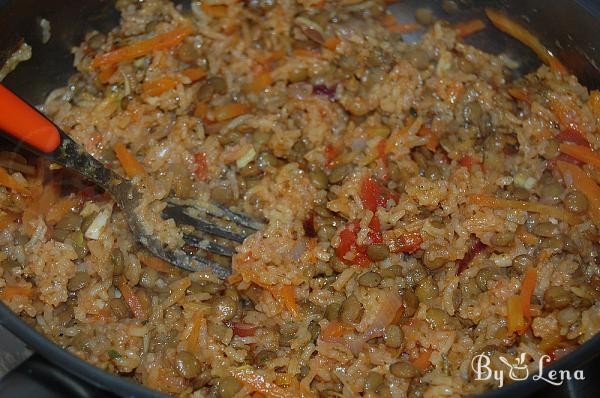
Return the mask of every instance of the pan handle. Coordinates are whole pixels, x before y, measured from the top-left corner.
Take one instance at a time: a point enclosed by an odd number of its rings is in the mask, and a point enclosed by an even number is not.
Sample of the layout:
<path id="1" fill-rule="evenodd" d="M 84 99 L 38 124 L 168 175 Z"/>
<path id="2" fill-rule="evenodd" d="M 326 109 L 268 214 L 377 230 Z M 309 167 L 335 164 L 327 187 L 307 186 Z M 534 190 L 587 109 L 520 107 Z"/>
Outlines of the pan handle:
<path id="1" fill-rule="evenodd" d="M 0 397 L 26 397 L 49 398 L 61 398 L 65 397 L 78 398 L 115 398 L 117 397 L 105 391 L 101 391 L 90 384 L 82 381 L 75 376 L 62 370 L 58 367 L 51 364 L 38 355 L 34 355 L 5 376 L 0 382 Z"/>

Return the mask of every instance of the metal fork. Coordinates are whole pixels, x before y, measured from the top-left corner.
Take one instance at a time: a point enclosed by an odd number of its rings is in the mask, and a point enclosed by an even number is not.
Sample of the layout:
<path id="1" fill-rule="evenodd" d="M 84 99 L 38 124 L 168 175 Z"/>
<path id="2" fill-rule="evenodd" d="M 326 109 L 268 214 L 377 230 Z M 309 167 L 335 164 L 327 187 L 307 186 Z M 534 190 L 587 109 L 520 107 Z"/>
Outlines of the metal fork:
<path id="1" fill-rule="evenodd" d="M 230 269 L 204 256 L 192 252 L 184 247 L 173 249 L 148 232 L 136 211 L 139 205 L 142 194 L 134 183 L 118 175 L 93 157 L 42 114 L 0 84 L 0 130 L 5 132 L 10 140 L 37 155 L 75 171 L 110 194 L 123 212 L 134 235 L 150 252 L 175 266 L 188 271 L 198 271 L 208 267 L 220 278 L 225 278 L 232 273 Z M 217 203 L 200 203 L 169 197 L 162 215 L 166 219 L 173 219 L 181 228 L 186 246 L 228 257 L 235 255 L 235 248 L 224 242 L 229 241 L 239 243 L 262 226 L 260 222 Z"/>

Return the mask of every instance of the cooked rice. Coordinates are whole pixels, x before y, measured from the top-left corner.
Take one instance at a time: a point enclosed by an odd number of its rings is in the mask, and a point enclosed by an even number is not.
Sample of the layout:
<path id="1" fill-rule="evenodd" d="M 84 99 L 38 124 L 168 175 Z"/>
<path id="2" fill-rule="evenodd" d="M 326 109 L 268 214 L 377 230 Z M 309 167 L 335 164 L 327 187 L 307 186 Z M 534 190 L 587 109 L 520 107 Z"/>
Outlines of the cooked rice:
<path id="1" fill-rule="evenodd" d="M 193 397 L 332 396 L 432 397 L 473 395 L 495 387 L 494 381 L 474 381 L 470 360 L 480 352 L 490 355 L 493 369 L 503 368 L 500 357 L 515 358 L 525 352 L 532 370 L 545 352 L 556 358 L 567 354 L 600 330 L 598 228 L 585 213 L 595 205 L 580 192 L 565 187 L 556 163 L 561 130 L 575 130 L 595 148 L 600 148 L 598 93 L 589 93 L 572 75 L 563 75 L 544 66 L 517 81 L 510 76 L 514 61 L 481 52 L 458 39 L 454 28 L 441 21 L 431 27 L 417 44 L 406 43 L 383 26 L 384 1 L 226 1 L 194 2 L 188 12 L 165 0 L 117 1 L 122 23 L 109 34 L 92 32 L 74 52 L 78 73 L 49 96 L 42 110 L 90 153 L 120 173 L 125 173 L 111 147 L 124 143 L 143 165 L 148 175 L 136 178 L 147 194 L 140 210 L 155 234 L 173 246 L 181 244 L 181 233 L 171 220 L 161 220 L 162 199 L 172 193 L 185 200 L 217 200 L 268 221 L 268 225 L 240 245 L 232 263 L 233 275 L 223 283 L 208 271 L 190 274 L 163 265 L 134 241 L 123 215 L 110 198 L 63 170 L 38 161 L 36 174 L 25 174 L 27 159 L 16 158 L 3 163 L 15 180 L 28 188 L 27 194 L 0 187 L 3 301 L 15 312 L 62 347 L 97 366 L 167 393 Z M 182 44 L 117 64 L 109 74 L 91 66 L 96 56 L 184 26 L 195 28 Z M 525 273 L 535 267 L 537 276 L 530 307 L 531 318 L 524 329 L 510 330 L 507 301 L 520 294 Z M 492 206 L 468 199 L 474 195 L 539 203 L 556 208 L 560 213 Z M 148 93 L 149 82 L 175 76 L 175 85 L 156 96 Z M 245 105 L 240 114 L 219 116 L 220 107 L 234 103 Z M 208 75 L 195 81 L 180 72 L 201 67 Z M 600 174 L 591 166 L 582 168 L 598 183 Z M 525 100 L 510 94 L 511 89 L 525 91 Z"/>

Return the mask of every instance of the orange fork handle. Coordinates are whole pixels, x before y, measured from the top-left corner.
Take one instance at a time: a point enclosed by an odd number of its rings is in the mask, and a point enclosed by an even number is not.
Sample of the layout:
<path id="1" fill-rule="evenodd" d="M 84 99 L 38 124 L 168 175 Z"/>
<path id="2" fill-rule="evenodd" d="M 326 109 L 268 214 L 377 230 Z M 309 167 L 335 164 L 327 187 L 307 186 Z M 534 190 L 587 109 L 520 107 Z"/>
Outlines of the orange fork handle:
<path id="1" fill-rule="evenodd" d="M 61 140 L 59 131 L 57 127 L 34 108 L 22 100 L 9 90 L 0 84 L 0 129 L 9 135 L 29 145 L 42 152 L 47 153 L 53 152 L 60 144 Z"/>

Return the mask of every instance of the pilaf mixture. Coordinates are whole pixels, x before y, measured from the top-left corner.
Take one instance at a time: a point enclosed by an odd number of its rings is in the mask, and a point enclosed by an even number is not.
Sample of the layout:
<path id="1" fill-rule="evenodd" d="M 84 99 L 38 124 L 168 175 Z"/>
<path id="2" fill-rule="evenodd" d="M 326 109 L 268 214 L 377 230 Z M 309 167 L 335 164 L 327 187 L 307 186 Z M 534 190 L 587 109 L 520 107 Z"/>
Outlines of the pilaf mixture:
<path id="1" fill-rule="evenodd" d="M 74 52 L 78 73 L 50 95 L 41 110 L 97 158 L 140 184 L 147 193 L 147 217 L 154 219 L 157 235 L 174 246 L 182 242 L 172 220 L 161 220 L 162 200 L 171 193 L 182 199 L 213 199 L 265 220 L 267 225 L 240 245 L 232 262 L 232 276 L 222 283 L 210 271 L 187 274 L 152 256 L 134 241 L 121 212 L 107 195 L 54 165 L 4 152 L 0 174 L 2 300 L 23 319 L 65 349 L 99 367 L 169 394 L 198 397 L 349 397 L 353 396 L 428 397 L 472 395 L 496 387 L 496 381 L 475 381 L 470 360 L 481 352 L 490 356 L 492 369 L 502 369 L 501 356 L 512 361 L 524 353 L 532 370 L 544 353 L 555 359 L 567 354 L 600 330 L 600 244 L 600 156 L 592 149 L 599 148 L 600 92 L 589 92 L 544 49 L 531 44 L 547 65 L 515 81 L 513 59 L 482 53 L 461 40 L 491 22 L 478 20 L 456 25 L 434 20 L 425 9 L 416 18 L 427 26 L 418 44 L 403 43 L 402 34 L 423 26 L 396 22 L 382 1 L 228 0 L 194 2 L 188 11 L 165 0 L 118 0 L 122 23 L 110 33 L 91 32 Z M 490 9 L 488 16 L 503 31 L 519 28 Z"/>

